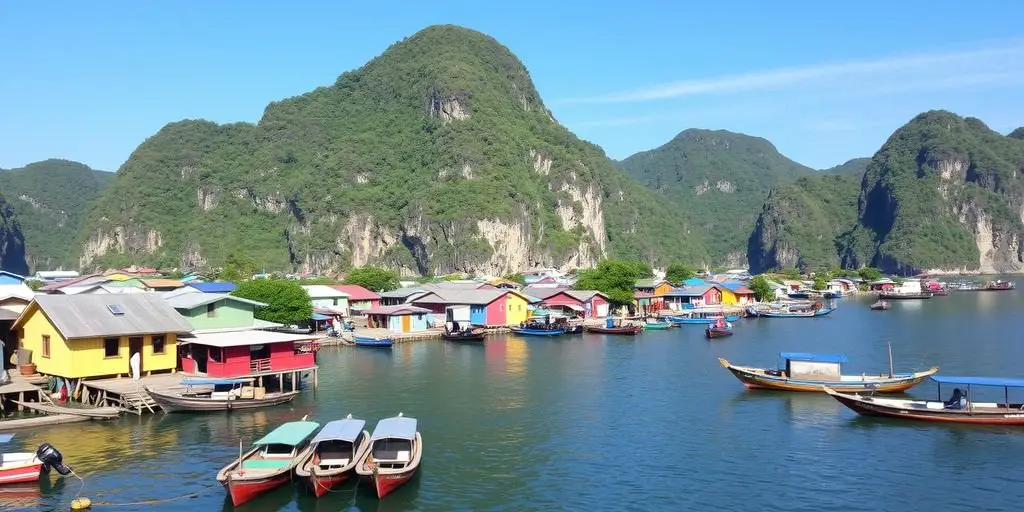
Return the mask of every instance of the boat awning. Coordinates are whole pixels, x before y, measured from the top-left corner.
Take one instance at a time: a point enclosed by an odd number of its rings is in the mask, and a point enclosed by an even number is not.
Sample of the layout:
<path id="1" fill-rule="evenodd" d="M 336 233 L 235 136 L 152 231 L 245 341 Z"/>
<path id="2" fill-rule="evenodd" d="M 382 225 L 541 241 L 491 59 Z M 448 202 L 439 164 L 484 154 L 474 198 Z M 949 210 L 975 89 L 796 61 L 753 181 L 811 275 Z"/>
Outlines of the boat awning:
<path id="1" fill-rule="evenodd" d="M 331 316 L 318 313 L 313 313 L 311 317 L 312 320 L 319 321 L 323 321 L 330 320 L 334 317 Z"/>
<path id="2" fill-rule="evenodd" d="M 937 383 L 944 384 L 977 385 L 983 386 L 1004 387 L 1015 387 L 1024 388 L 1024 379 L 983 377 L 961 376 L 943 376 L 935 375 L 930 378 Z"/>
<path id="3" fill-rule="evenodd" d="M 798 361 L 815 362 L 828 363 L 843 363 L 847 362 L 847 358 L 843 355 L 835 354 L 794 353 L 780 353 L 779 358 L 779 368 L 785 368 L 788 360 Z"/>
<path id="4" fill-rule="evenodd" d="M 355 419 L 347 418 L 345 419 L 332 421 L 324 425 L 323 429 L 313 438 L 312 442 L 317 442 L 331 440 L 338 440 L 354 442 L 364 429 L 366 421 L 359 419 Z"/>
<path id="5" fill-rule="evenodd" d="M 317 422 L 307 421 L 296 421 L 283 424 L 254 443 L 256 445 L 264 445 L 281 444 L 291 446 L 296 446 L 300 444 L 320 426 Z"/>
<path id="6" fill-rule="evenodd" d="M 243 330 L 237 331 L 202 333 L 194 333 L 189 336 L 184 336 L 178 339 L 178 344 L 192 343 L 222 348 L 240 346 L 259 345 L 288 342 L 313 340 L 321 337 L 315 335 L 278 332 L 258 330 Z"/>
<path id="7" fill-rule="evenodd" d="M 181 382 L 182 385 L 190 386 L 205 385 L 230 385 L 251 383 L 254 379 L 250 378 L 230 379 L 204 378 L 197 378 L 193 379 L 183 379 Z"/>
<path id="8" fill-rule="evenodd" d="M 371 440 L 390 439 L 397 439 L 414 440 L 417 429 L 417 420 L 413 418 L 403 417 L 398 417 L 386 418 L 379 421 L 371 436 Z"/>
<path id="9" fill-rule="evenodd" d="M 2 433 L 4 434 L 0 434 L 0 444 L 4 444 L 8 443 L 12 440 L 15 435 L 14 433 Z"/>

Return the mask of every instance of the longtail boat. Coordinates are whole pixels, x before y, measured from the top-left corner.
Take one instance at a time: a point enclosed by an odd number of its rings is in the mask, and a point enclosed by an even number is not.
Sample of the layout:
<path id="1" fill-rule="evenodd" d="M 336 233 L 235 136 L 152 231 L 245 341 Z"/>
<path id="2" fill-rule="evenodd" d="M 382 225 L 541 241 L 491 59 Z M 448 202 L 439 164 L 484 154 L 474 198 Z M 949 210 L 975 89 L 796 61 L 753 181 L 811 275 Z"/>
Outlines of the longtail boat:
<path id="1" fill-rule="evenodd" d="M 419 467 L 422 455 L 422 438 L 417 429 L 417 419 L 405 417 L 400 413 L 397 417 L 383 419 L 379 421 L 371 436 L 371 447 L 356 466 L 356 473 L 367 483 L 372 485 L 378 498 L 382 498 L 410 480 Z"/>
<path id="2" fill-rule="evenodd" d="M 825 316 L 837 308 L 826 308 L 820 303 L 782 303 L 780 304 L 769 304 L 757 305 L 748 307 L 747 312 L 752 316 L 770 318 L 807 318 Z"/>
<path id="3" fill-rule="evenodd" d="M 1013 290 L 1015 286 L 1013 282 L 997 280 L 989 283 L 983 287 L 977 291 L 1006 291 Z"/>
<path id="4" fill-rule="evenodd" d="M 906 293 L 898 292 L 883 292 L 879 294 L 879 299 L 884 300 L 919 300 L 930 299 L 934 296 L 932 292 L 910 292 Z"/>
<path id="5" fill-rule="evenodd" d="M 560 328 L 558 329 L 542 329 L 526 327 L 511 327 L 510 331 L 515 334 L 526 336 L 547 336 L 545 337 L 560 336 L 566 333 L 565 329 Z"/>
<path id="6" fill-rule="evenodd" d="M 648 330 L 662 330 L 669 329 L 673 327 L 673 323 L 666 321 L 648 321 L 644 323 L 644 328 Z"/>
<path id="7" fill-rule="evenodd" d="M 487 332 L 481 329 L 479 330 L 470 330 L 454 332 L 442 332 L 442 339 L 447 341 L 462 342 L 480 342 L 484 341 Z"/>
<path id="8" fill-rule="evenodd" d="M 890 303 L 883 300 L 879 300 L 869 306 L 871 310 L 889 310 L 891 306 Z"/>
<path id="9" fill-rule="evenodd" d="M 376 348 L 389 348 L 393 346 L 393 340 L 389 338 L 381 338 L 361 336 L 354 336 L 353 340 L 356 346 Z"/>
<path id="10" fill-rule="evenodd" d="M 847 407 L 861 415 L 897 418 L 906 420 L 983 425 L 1024 425 L 1024 404 L 1009 402 L 1009 388 L 1024 388 L 1024 379 L 1011 379 L 980 377 L 955 377 L 938 375 L 930 377 L 939 385 L 937 401 L 905 399 L 895 399 L 843 393 L 829 387 L 825 387 L 825 392 Z M 970 399 L 972 386 L 1004 387 L 1004 402 L 974 402 Z M 959 388 L 954 389 L 950 400 L 942 401 L 941 384 L 965 385 L 968 391 L 964 392 Z"/>
<path id="11" fill-rule="evenodd" d="M 312 448 L 305 459 L 300 461 L 295 471 L 297 476 L 303 479 L 316 497 L 320 497 L 347 481 L 353 474 L 357 463 L 365 457 L 370 445 L 370 434 L 364 430 L 366 421 L 359 419 L 354 419 L 350 413 L 345 419 L 328 422 L 323 428 L 311 441 Z"/>
<path id="12" fill-rule="evenodd" d="M 733 330 L 729 327 L 708 326 L 705 330 L 705 336 L 709 339 L 713 339 L 722 338 L 733 335 Z"/>
<path id="13" fill-rule="evenodd" d="M 259 495 L 290 482 L 293 470 L 299 462 L 308 456 L 308 439 L 319 426 L 316 422 L 302 420 L 283 424 L 254 443 L 254 447 L 220 470 L 217 475 L 217 481 L 225 486 L 234 505 L 238 506 L 251 500 Z"/>
<path id="14" fill-rule="evenodd" d="M 586 332 L 597 334 L 630 335 L 637 335 L 643 331 L 643 326 L 637 325 L 628 325 L 626 326 L 585 326 Z"/>
<path id="15" fill-rule="evenodd" d="M 290 402 L 298 395 L 298 391 L 271 393 L 264 394 L 261 398 L 256 398 L 255 391 L 249 396 L 242 392 L 242 386 L 254 382 L 250 377 L 242 379 L 184 379 L 182 383 L 185 387 L 176 391 L 162 390 L 158 391 L 147 386 L 143 387 L 147 393 L 165 412 L 197 412 L 224 411 L 240 409 L 249 409 L 272 406 Z M 192 386 L 204 386 L 198 390 L 194 390 Z"/>
<path id="16" fill-rule="evenodd" d="M 841 375 L 841 364 L 847 362 L 846 356 L 834 354 L 787 353 L 780 353 L 778 368 L 757 368 L 734 365 L 724 358 L 719 358 L 719 362 L 743 383 L 749 389 L 769 389 L 789 391 L 821 392 L 824 386 L 843 392 L 871 391 L 886 393 L 902 392 L 921 382 L 938 371 L 938 367 L 933 367 L 928 370 L 920 372 L 895 374 L 890 363 L 890 373 L 877 375 Z"/>

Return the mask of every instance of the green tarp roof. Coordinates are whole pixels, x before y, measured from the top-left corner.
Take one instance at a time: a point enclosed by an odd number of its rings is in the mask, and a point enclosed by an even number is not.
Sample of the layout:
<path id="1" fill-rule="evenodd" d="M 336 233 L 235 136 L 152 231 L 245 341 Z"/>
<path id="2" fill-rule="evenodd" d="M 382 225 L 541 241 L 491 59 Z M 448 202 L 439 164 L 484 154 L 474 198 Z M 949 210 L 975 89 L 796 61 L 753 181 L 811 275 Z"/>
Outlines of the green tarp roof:
<path id="1" fill-rule="evenodd" d="M 263 445 L 280 444 L 292 446 L 296 446 L 300 444 L 319 428 L 319 423 L 310 421 L 297 421 L 284 424 L 269 433 L 253 444 L 258 445 Z"/>

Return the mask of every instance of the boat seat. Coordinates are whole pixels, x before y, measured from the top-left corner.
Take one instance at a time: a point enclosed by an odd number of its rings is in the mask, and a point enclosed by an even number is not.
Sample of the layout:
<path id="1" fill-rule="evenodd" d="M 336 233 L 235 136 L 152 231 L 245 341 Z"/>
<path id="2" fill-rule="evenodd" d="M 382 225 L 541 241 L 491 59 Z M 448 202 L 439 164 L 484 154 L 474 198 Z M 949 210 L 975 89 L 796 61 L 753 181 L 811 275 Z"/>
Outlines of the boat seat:
<path id="1" fill-rule="evenodd" d="M 945 404 L 944 403 L 936 402 L 927 402 L 926 404 L 926 408 L 929 409 L 941 410 L 945 408 Z"/>
<path id="2" fill-rule="evenodd" d="M 411 461 L 411 451 L 400 450 L 395 452 L 380 452 L 386 457 L 374 457 L 375 460 L 380 463 L 407 463 Z"/>
<path id="3" fill-rule="evenodd" d="M 322 469 L 327 469 L 344 467 L 350 463 L 350 458 L 340 458 L 338 459 L 321 459 L 319 462 L 319 467 Z"/>
<path id="4" fill-rule="evenodd" d="M 248 460 L 242 462 L 242 469 L 263 470 L 273 470 L 282 469 L 289 466 L 292 462 L 291 457 L 287 459 L 267 460 L 268 459 Z"/>

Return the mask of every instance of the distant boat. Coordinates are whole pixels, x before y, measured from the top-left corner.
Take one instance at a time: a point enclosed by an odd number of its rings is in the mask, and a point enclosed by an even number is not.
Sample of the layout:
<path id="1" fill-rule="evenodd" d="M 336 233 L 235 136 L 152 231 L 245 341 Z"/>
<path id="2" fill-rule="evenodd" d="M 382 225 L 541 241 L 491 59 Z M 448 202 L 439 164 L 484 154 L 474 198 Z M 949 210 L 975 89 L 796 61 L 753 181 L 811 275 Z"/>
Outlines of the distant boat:
<path id="1" fill-rule="evenodd" d="M 1008 388 L 1024 388 L 1024 379 L 1007 379 L 984 377 L 955 377 L 934 375 L 930 378 L 938 384 L 938 400 L 932 401 L 922 400 L 885 398 L 844 393 L 827 386 L 824 391 L 842 404 L 861 415 L 878 416 L 908 420 L 947 423 L 990 425 L 1024 425 L 1024 403 L 1010 403 L 1007 398 L 1002 402 L 971 402 L 972 386 L 1004 387 L 1004 397 L 1008 397 Z M 942 401 L 941 388 L 942 384 L 966 385 L 966 394 L 959 388 L 954 389 L 950 401 Z"/>
<path id="2" fill-rule="evenodd" d="M 648 321 L 644 323 L 644 328 L 648 330 L 662 330 L 669 329 L 673 327 L 673 323 L 666 321 Z"/>
<path id="3" fill-rule="evenodd" d="M 888 310 L 891 306 L 889 302 L 883 300 L 879 300 L 869 306 L 871 310 Z"/>
<path id="4" fill-rule="evenodd" d="M 787 296 L 791 299 L 810 299 L 812 294 L 808 291 L 804 290 L 793 291 L 788 293 Z"/>
<path id="5" fill-rule="evenodd" d="M 354 474 L 354 470 L 358 462 L 365 457 L 370 445 L 370 434 L 364 430 L 365 420 L 353 419 L 350 413 L 346 418 L 329 422 L 323 428 L 311 441 L 312 449 L 296 468 L 296 475 L 305 481 L 316 497 L 320 497 L 346 481 Z"/>
<path id="6" fill-rule="evenodd" d="M 709 321 L 714 321 L 722 319 L 728 322 L 735 322 L 741 318 L 737 315 L 727 315 L 721 310 L 694 310 L 690 311 L 686 311 L 678 315 L 674 315 L 665 317 L 671 323 L 677 325 L 697 325 L 706 326 Z"/>
<path id="7" fill-rule="evenodd" d="M 709 339 L 715 339 L 730 336 L 734 333 L 731 324 L 719 322 L 709 325 L 705 330 L 705 336 Z"/>
<path id="8" fill-rule="evenodd" d="M 831 290 L 823 292 L 823 298 L 832 299 L 837 299 L 843 297 L 843 292 L 839 290 Z"/>
<path id="9" fill-rule="evenodd" d="M 389 348 L 393 346 L 393 340 L 390 338 L 382 338 L 359 336 L 354 336 L 354 342 L 357 346 L 377 348 Z"/>
<path id="10" fill-rule="evenodd" d="M 806 318 L 822 316 L 829 314 L 836 308 L 826 308 L 820 303 L 771 303 L 769 304 L 761 304 L 748 307 L 747 312 L 752 316 L 770 318 Z"/>
<path id="11" fill-rule="evenodd" d="M 250 396 L 243 396 L 243 385 L 252 384 L 253 379 L 184 379 L 181 383 L 186 386 L 184 390 L 172 392 L 164 390 L 158 391 L 147 386 L 144 388 L 148 395 L 166 412 L 204 412 L 259 408 L 283 404 L 292 401 L 298 395 L 298 391 L 263 394 L 257 398 L 256 390 L 250 387 Z M 210 390 L 193 391 L 191 386 L 210 386 Z"/>
<path id="12" fill-rule="evenodd" d="M 586 326 L 585 328 L 587 333 L 602 334 L 625 335 L 637 335 L 643 331 L 643 326 L 637 325 L 630 325 L 626 326 Z"/>
<path id="13" fill-rule="evenodd" d="M 482 330 L 467 330 L 469 331 L 449 332 L 442 332 L 442 339 L 447 341 L 462 342 L 481 342 L 485 340 L 486 332 Z"/>
<path id="14" fill-rule="evenodd" d="M 318 423 L 304 420 L 285 423 L 254 443 L 254 447 L 220 470 L 217 475 L 217 481 L 226 487 L 233 505 L 238 506 L 245 503 L 266 492 L 290 482 L 293 470 L 297 464 L 308 456 L 308 438 L 320 427 Z"/>
<path id="15" fill-rule="evenodd" d="M 789 391 L 821 392 L 826 385 L 845 392 L 870 391 L 886 393 L 902 392 L 919 383 L 938 371 L 937 366 L 922 372 L 895 374 L 890 366 L 889 374 L 869 375 L 841 375 L 841 364 L 847 362 L 846 356 L 836 354 L 780 353 L 778 368 L 757 368 L 734 365 L 724 358 L 719 358 L 720 364 L 727 369 L 747 387 L 754 389 L 771 389 Z"/>
<path id="16" fill-rule="evenodd" d="M 510 330 L 512 333 L 524 336 L 538 336 L 549 337 L 560 336 L 566 333 L 565 329 L 560 328 L 558 329 L 541 329 L 525 327 L 511 327 Z"/>
<path id="17" fill-rule="evenodd" d="M 985 286 L 979 289 L 979 291 L 1007 291 L 1015 289 L 1015 284 L 1012 282 L 998 280 L 989 283 Z"/>
<path id="18" fill-rule="evenodd" d="M 410 480 L 419 467 L 422 455 L 422 438 L 417 429 L 417 419 L 405 417 L 400 413 L 397 417 L 386 418 L 379 421 L 371 436 L 371 447 L 356 467 L 356 472 L 367 482 L 372 484 L 378 498 L 382 498 Z"/>
<path id="19" fill-rule="evenodd" d="M 889 292 L 883 292 L 879 294 L 879 298 L 885 300 L 920 300 L 932 298 L 933 294 L 932 292 L 898 292 L 893 291 Z"/>

